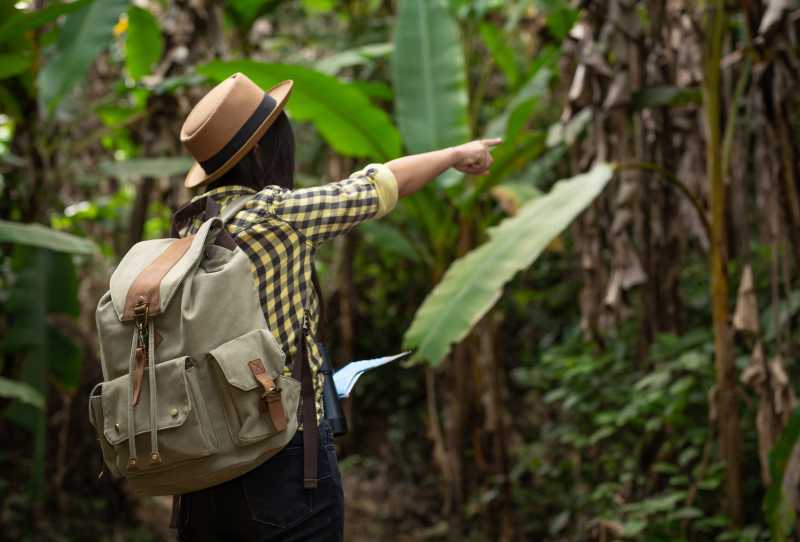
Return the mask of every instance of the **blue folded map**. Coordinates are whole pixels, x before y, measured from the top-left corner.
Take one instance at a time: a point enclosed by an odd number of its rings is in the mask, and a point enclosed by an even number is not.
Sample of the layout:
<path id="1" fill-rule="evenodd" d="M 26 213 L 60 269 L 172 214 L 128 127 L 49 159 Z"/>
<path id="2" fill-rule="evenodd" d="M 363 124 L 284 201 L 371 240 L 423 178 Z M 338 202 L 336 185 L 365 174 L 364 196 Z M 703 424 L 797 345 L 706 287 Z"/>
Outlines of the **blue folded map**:
<path id="1" fill-rule="evenodd" d="M 333 376 L 337 394 L 341 398 L 349 397 L 355 384 L 359 377 L 367 371 L 386 364 L 409 356 L 412 352 L 409 351 L 398 354 L 372 359 L 351 362 L 337 370 Z"/>

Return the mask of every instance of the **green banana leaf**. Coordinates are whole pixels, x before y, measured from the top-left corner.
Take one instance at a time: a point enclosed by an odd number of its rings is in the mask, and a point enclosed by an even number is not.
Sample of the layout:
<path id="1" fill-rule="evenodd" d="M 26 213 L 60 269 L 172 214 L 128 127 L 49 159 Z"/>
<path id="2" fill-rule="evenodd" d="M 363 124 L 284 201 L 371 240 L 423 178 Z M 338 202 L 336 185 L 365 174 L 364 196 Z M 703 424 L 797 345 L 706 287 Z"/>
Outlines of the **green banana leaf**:
<path id="1" fill-rule="evenodd" d="M 234 16 L 238 26 L 242 27 L 248 31 L 257 18 L 266 14 L 273 10 L 280 5 L 283 0 L 229 0 L 223 4 L 227 6 L 230 14 Z"/>
<path id="2" fill-rule="evenodd" d="M 4 416 L 34 434 L 33 459 L 30 481 L 30 492 L 33 500 L 43 500 L 45 492 L 45 478 L 44 473 L 46 442 L 46 412 L 48 352 L 47 345 L 47 279 L 53 253 L 47 250 L 24 246 L 16 246 L 12 256 L 12 268 L 16 274 L 14 283 L 10 289 L 7 309 L 16 316 L 2 344 L 4 352 L 24 352 L 25 356 L 18 379 L 25 385 L 35 390 L 44 400 L 39 407 L 19 402 L 11 403 Z"/>
<path id="3" fill-rule="evenodd" d="M 38 77 L 38 86 L 40 94 L 40 101 L 46 110 L 52 112 L 62 97 L 72 90 L 75 85 L 83 80 L 98 54 L 108 46 L 112 39 L 115 23 L 128 6 L 130 0 L 103 0 L 93 2 L 72 13 L 68 14 L 60 30 L 57 41 L 51 49 L 51 54 Z"/>
<path id="4" fill-rule="evenodd" d="M 546 24 L 551 33 L 560 40 L 564 40 L 579 17 L 579 11 L 571 6 L 569 0 L 539 0 L 535 2 L 538 9 L 542 10 L 546 17 Z"/>
<path id="5" fill-rule="evenodd" d="M 390 43 L 376 43 L 358 47 L 333 54 L 318 61 L 315 66 L 318 71 L 334 76 L 340 71 L 345 68 L 368 64 L 377 59 L 384 58 L 393 53 L 394 45 Z"/>
<path id="6" fill-rule="evenodd" d="M 402 231 L 398 228 L 386 221 L 372 221 L 362 224 L 359 228 L 359 230 L 364 242 L 372 246 L 377 250 L 395 254 L 407 260 L 415 262 L 420 262 L 422 258 L 417 250 Z"/>
<path id="7" fill-rule="evenodd" d="M 194 162 L 192 158 L 188 157 L 163 157 L 159 158 L 140 158 L 118 161 L 109 161 L 100 163 L 99 169 L 103 174 L 121 179 L 137 179 L 145 177 L 164 177 L 176 175 L 185 175 Z"/>
<path id="8" fill-rule="evenodd" d="M 587 107 L 578 112 L 569 120 L 564 123 L 559 121 L 549 127 L 546 141 L 547 147 L 551 148 L 562 144 L 570 146 L 575 142 L 589 124 L 593 116 L 591 109 Z"/>
<path id="9" fill-rule="evenodd" d="M 295 80 L 295 86 L 286 108 L 296 120 L 312 122 L 326 141 L 340 154 L 357 157 L 367 157 L 384 162 L 399 155 L 401 150 L 400 136 L 386 113 L 374 105 L 353 85 L 344 83 L 331 76 L 303 66 L 261 63 L 247 60 L 232 61 L 213 61 L 197 68 L 199 72 L 217 82 L 236 72 L 242 72 L 265 89 L 287 79 Z"/>
<path id="10" fill-rule="evenodd" d="M 2 341 L 2 351 L 22 355 L 23 359 L 17 382 L 22 384 L 22 389 L 31 388 L 37 395 L 28 395 L 11 404 L 4 415 L 34 435 L 33 459 L 30 483 L 32 498 L 42 500 L 46 492 L 45 470 L 47 393 L 49 379 L 54 379 L 65 390 L 75 390 L 78 386 L 82 360 L 80 349 L 67 337 L 48 324 L 48 315 L 77 318 L 79 311 L 76 273 L 71 255 L 52 251 L 34 246 L 17 245 L 13 248 L 11 260 L 14 279 L 8 294 L 7 310 L 14 315 L 11 325 Z"/>
<path id="11" fill-rule="evenodd" d="M 689 105 L 698 105 L 702 104 L 702 93 L 700 89 L 696 87 L 682 87 L 665 85 L 644 88 L 634 93 L 632 100 L 634 106 L 637 110 L 646 108 L 665 107 L 675 107 Z"/>
<path id="12" fill-rule="evenodd" d="M 66 2 L 54 3 L 42 9 L 33 11 L 23 10 L 19 10 L 0 25 L 0 42 L 7 42 L 17 38 L 26 32 L 33 30 L 53 21 L 62 15 L 76 11 L 82 8 L 94 0 L 78 0 L 74 2 Z"/>
<path id="13" fill-rule="evenodd" d="M 30 385 L 3 377 L 0 377 L 0 397 L 17 400 L 24 404 L 30 405 L 38 409 L 44 409 L 44 396 Z"/>
<path id="14" fill-rule="evenodd" d="M 412 153 L 424 152 L 465 142 L 469 139 L 468 100 L 465 61 L 459 29 L 444 0 L 400 0 L 394 40 L 395 48 L 392 65 L 392 77 L 395 95 L 397 121 L 406 146 Z"/>
<path id="15" fill-rule="evenodd" d="M 785 477 L 788 465 L 796 447 L 800 442 L 800 407 L 792 415 L 787 425 L 780 435 L 769 455 L 769 467 L 772 483 L 764 499 L 763 506 L 766 518 L 771 530 L 773 542 L 785 542 L 789 540 L 789 535 L 794 528 L 795 520 L 795 511 L 787 492 Z M 796 492 L 796 487 L 791 490 Z"/>
<path id="16" fill-rule="evenodd" d="M 335 4 L 335 0 L 303 0 L 303 6 L 305 10 L 311 14 L 325 13 L 329 12 L 334 8 Z"/>
<path id="17" fill-rule="evenodd" d="M 510 87 L 516 87 L 520 77 L 520 71 L 515 50 L 508 44 L 508 39 L 503 30 L 493 23 L 485 22 L 480 24 L 479 31 L 484 44 L 491 54 L 494 61 L 503 73 Z"/>
<path id="18" fill-rule="evenodd" d="M 612 167 L 606 163 L 595 166 L 590 172 L 557 183 L 547 195 L 537 198 L 522 206 L 517 213 L 489 230 L 489 240 L 451 265 L 440 282 L 422 303 L 404 337 L 404 347 L 416 349 L 414 359 L 439 364 L 449 351 L 451 344 L 462 340 L 472 328 L 491 308 L 501 296 L 503 287 L 517 272 L 530 266 L 548 244 L 566 228 L 603 190 L 612 176 Z"/>
<path id="19" fill-rule="evenodd" d="M 529 117 L 538 101 L 542 99 L 548 91 L 550 82 L 553 78 L 555 73 L 554 69 L 549 66 L 541 66 L 517 92 L 510 101 L 504 112 L 489 123 L 485 132 L 485 137 L 504 137 L 509 140 L 516 136 L 522 125 Z M 521 119 L 514 122 L 515 119 Z"/>
<path id="20" fill-rule="evenodd" d="M 30 67 L 32 61 L 30 54 L 23 52 L 15 53 L 0 54 L 0 79 L 9 78 L 24 72 Z"/>
<path id="21" fill-rule="evenodd" d="M 152 68 L 160 61 L 164 48 L 164 39 L 161 33 L 157 20 L 148 10 L 135 6 L 131 6 L 128 11 L 128 26 L 125 44 L 125 58 L 126 68 L 131 77 L 136 80 L 151 73 Z"/>
<path id="22" fill-rule="evenodd" d="M 86 255 L 91 255 L 99 252 L 97 245 L 90 240 L 48 228 L 39 224 L 26 224 L 0 220 L 0 242 L 9 242 L 17 244 L 46 248 L 55 251 Z"/>

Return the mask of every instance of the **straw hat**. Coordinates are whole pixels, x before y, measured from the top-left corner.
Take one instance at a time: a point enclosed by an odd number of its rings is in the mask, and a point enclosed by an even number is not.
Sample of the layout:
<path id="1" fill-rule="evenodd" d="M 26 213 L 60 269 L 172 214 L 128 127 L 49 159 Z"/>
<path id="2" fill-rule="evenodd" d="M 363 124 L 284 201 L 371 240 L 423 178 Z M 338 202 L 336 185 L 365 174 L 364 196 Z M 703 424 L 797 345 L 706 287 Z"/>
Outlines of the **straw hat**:
<path id="1" fill-rule="evenodd" d="M 233 167 L 256 143 L 270 127 L 284 107 L 293 87 L 293 81 L 289 80 L 280 83 L 266 92 L 242 73 L 235 73 L 217 85 L 196 104 L 187 117 L 181 129 L 180 139 L 196 160 L 185 178 L 185 186 L 189 188 L 201 186 L 218 178 Z"/>

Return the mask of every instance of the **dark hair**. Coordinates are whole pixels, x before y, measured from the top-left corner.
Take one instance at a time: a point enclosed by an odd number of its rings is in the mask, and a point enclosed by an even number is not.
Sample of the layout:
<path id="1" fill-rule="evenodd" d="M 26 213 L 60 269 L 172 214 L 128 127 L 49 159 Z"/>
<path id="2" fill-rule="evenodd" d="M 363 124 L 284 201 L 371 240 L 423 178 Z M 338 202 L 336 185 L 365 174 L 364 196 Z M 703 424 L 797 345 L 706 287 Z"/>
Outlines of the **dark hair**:
<path id="1" fill-rule="evenodd" d="M 272 125 L 252 149 L 235 165 L 218 179 L 208 184 L 206 191 L 223 186 L 230 185 L 246 186 L 258 191 L 270 185 L 276 185 L 290 190 L 294 189 L 294 169 L 295 165 L 294 156 L 295 149 L 294 136 L 291 124 L 286 114 L 282 111 Z M 324 300 L 315 267 L 312 267 L 312 281 L 319 303 L 319 309 L 320 327 L 324 328 L 325 318 Z"/>
<path id="2" fill-rule="evenodd" d="M 294 154 L 295 150 L 293 129 L 287 115 L 282 111 L 272 125 L 251 150 L 228 171 L 219 178 L 208 185 L 206 191 L 226 185 L 239 185 L 249 187 L 258 191 L 269 185 L 276 185 L 289 189 L 294 189 Z"/>

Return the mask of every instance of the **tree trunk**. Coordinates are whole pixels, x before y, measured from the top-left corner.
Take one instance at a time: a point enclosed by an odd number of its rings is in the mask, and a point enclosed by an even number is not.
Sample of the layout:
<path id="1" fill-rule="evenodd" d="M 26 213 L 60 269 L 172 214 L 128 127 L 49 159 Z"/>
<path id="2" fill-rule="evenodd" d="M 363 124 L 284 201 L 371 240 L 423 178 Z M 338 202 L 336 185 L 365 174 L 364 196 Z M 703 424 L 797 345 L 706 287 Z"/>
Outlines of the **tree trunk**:
<path id="1" fill-rule="evenodd" d="M 740 470 L 740 429 L 738 409 L 736 401 L 736 372 L 733 360 L 728 301 L 729 289 L 727 271 L 726 196 L 722 170 L 720 114 L 720 64 L 726 17 L 723 0 L 710 0 L 706 5 L 706 45 L 703 89 L 707 136 L 707 168 L 711 202 L 711 248 L 710 255 L 712 308 L 715 352 L 716 397 L 721 456 L 726 468 L 725 500 L 724 509 L 735 525 L 740 525 L 742 520 L 742 492 Z"/>
<path id="2" fill-rule="evenodd" d="M 138 187 L 134 203 L 131 211 L 129 224 L 127 246 L 124 248 L 126 253 L 133 245 L 142 240 L 144 232 L 144 227 L 147 217 L 147 211 L 151 198 L 151 194 L 155 188 L 155 178 L 151 177 L 145 177 L 141 181 Z"/>

